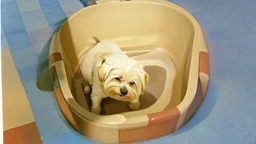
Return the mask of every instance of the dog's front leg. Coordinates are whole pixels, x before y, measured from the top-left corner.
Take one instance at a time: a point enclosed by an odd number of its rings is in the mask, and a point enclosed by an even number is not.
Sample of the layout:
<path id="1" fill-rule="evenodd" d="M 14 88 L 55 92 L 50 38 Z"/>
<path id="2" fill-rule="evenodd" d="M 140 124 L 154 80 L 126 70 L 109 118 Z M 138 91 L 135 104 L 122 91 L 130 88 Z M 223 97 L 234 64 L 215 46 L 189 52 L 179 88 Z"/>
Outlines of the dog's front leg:
<path id="1" fill-rule="evenodd" d="M 91 98 L 92 102 L 91 112 L 96 114 L 100 114 L 101 110 L 101 106 L 102 98 L 94 95 L 92 94 Z"/>
<path id="2" fill-rule="evenodd" d="M 88 95 L 88 93 L 89 95 L 91 91 L 91 87 L 87 80 L 83 79 L 82 81 L 83 91 L 84 89 L 84 94 Z"/>
<path id="3" fill-rule="evenodd" d="M 129 108 L 132 110 L 136 110 L 140 108 L 140 103 L 139 99 L 136 99 L 129 104 Z"/>

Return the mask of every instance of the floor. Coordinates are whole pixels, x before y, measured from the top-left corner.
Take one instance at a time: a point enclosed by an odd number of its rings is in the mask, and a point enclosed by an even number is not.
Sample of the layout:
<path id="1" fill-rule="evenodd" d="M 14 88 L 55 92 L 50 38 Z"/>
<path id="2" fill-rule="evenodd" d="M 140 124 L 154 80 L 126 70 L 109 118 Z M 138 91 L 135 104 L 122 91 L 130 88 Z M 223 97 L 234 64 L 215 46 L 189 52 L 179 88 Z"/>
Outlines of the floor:
<path id="1" fill-rule="evenodd" d="M 199 110 L 189 123 L 174 133 L 159 139 L 148 141 L 142 143 L 153 143 L 204 144 L 251 144 L 256 142 L 256 74 L 256 0 L 251 0 L 169 0 L 172 2 L 183 7 L 193 15 L 201 25 L 204 31 L 209 48 L 210 58 L 210 81 L 207 96 Z M 3 93 L 4 133 L 5 143 L 44 143 L 48 144 L 91 143 L 97 143 L 86 138 L 77 133 L 67 124 L 60 111 L 52 92 L 45 92 L 38 89 L 36 81 L 38 75 L 47 65 L 47 59 L 50 41 L 53 33 L 57 31 L 63 22 L 71 15 L 78 10 L 84 7 L 82 3 L 78 0 L 1 0 L 1 14 L 2 18 L 1 29 L 1 46 L 3 78 Z"/>

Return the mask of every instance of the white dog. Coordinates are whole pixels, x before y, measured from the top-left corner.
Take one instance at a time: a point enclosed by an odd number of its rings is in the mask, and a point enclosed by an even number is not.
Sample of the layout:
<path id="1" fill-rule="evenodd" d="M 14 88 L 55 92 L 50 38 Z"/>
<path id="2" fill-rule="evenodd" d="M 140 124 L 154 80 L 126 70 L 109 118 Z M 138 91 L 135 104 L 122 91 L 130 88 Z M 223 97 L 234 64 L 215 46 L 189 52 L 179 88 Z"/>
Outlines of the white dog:
<path id="1" fill-rule="evenodd" d="M 81 73 L 83 78 L 88 81 L 84 85 L 84 92 L 88 94 L 90 91 L 90 86 L 92 87 L 91 96 L 92 103 L 91 112 L 98 114 L 101 112 L 101 103 L 104 98 L 109 97 L 118 100 L 123 101 L 130 102 L 129 107 L 132 111 L 133 110 L 139 109 L 140 105 L 139 98 L 145 91 L 149 76 L 144 70 L 142 65 L 141 65 L 134 60 L 130 58 L 124 53 L 123 53 L 118 45 L 114 43 L 105 41 L 99 43 L 88 51 L 86 53 L 83 57 L 81 63 Z"/>

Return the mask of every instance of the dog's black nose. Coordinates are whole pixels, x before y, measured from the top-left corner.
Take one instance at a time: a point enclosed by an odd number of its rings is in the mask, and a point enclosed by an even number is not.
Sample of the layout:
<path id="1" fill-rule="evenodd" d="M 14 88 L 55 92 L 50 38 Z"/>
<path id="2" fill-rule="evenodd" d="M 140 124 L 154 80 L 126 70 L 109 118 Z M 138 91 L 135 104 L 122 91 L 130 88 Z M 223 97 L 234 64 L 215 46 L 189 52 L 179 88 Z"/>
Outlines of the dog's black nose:
<path id="1" fill-rule="evenodd" d="M 123 96 L 127 95 L 128 91 L 126 87 L 122 87 L 120 90 L 121 94 L 121 96 Z"/>

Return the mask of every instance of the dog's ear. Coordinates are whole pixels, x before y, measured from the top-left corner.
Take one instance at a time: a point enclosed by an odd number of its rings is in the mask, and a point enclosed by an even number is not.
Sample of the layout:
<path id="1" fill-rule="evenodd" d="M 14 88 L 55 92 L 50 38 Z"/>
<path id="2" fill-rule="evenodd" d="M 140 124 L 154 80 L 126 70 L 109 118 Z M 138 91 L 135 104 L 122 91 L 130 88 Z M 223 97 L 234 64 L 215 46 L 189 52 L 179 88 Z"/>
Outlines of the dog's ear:
<path id="1" fill-rule="evenodd" d="M 98 77 L 100 81 L 100 82 L 104 82 L 105 81 L 106 73 L 106 72 L 103 67 L 100 67 L 99 71 L 98 72 Z"/>
<path id="2" fill-rule="evenodd" d="M 145 72 L 144 73 L 144 80 L 143 78 L 144 82 L 143 80 L 141 90 L 141 95 L 143 95 L 146 89 L 146 85 L 147 85 L 149 79 L 149 75 Z"/>
<path id="3" fill-rule="evenodd" d="M 106 79 L 108 75 L 109 71 L 108 69 L 109 69 L 106 64 L 106 60 L 104 57 L 103 59 L 100 63 L 99 65 L 100 67 L 98 73 L 98 77 L 100 81 L 100 82 L 104 82 Z"/>

